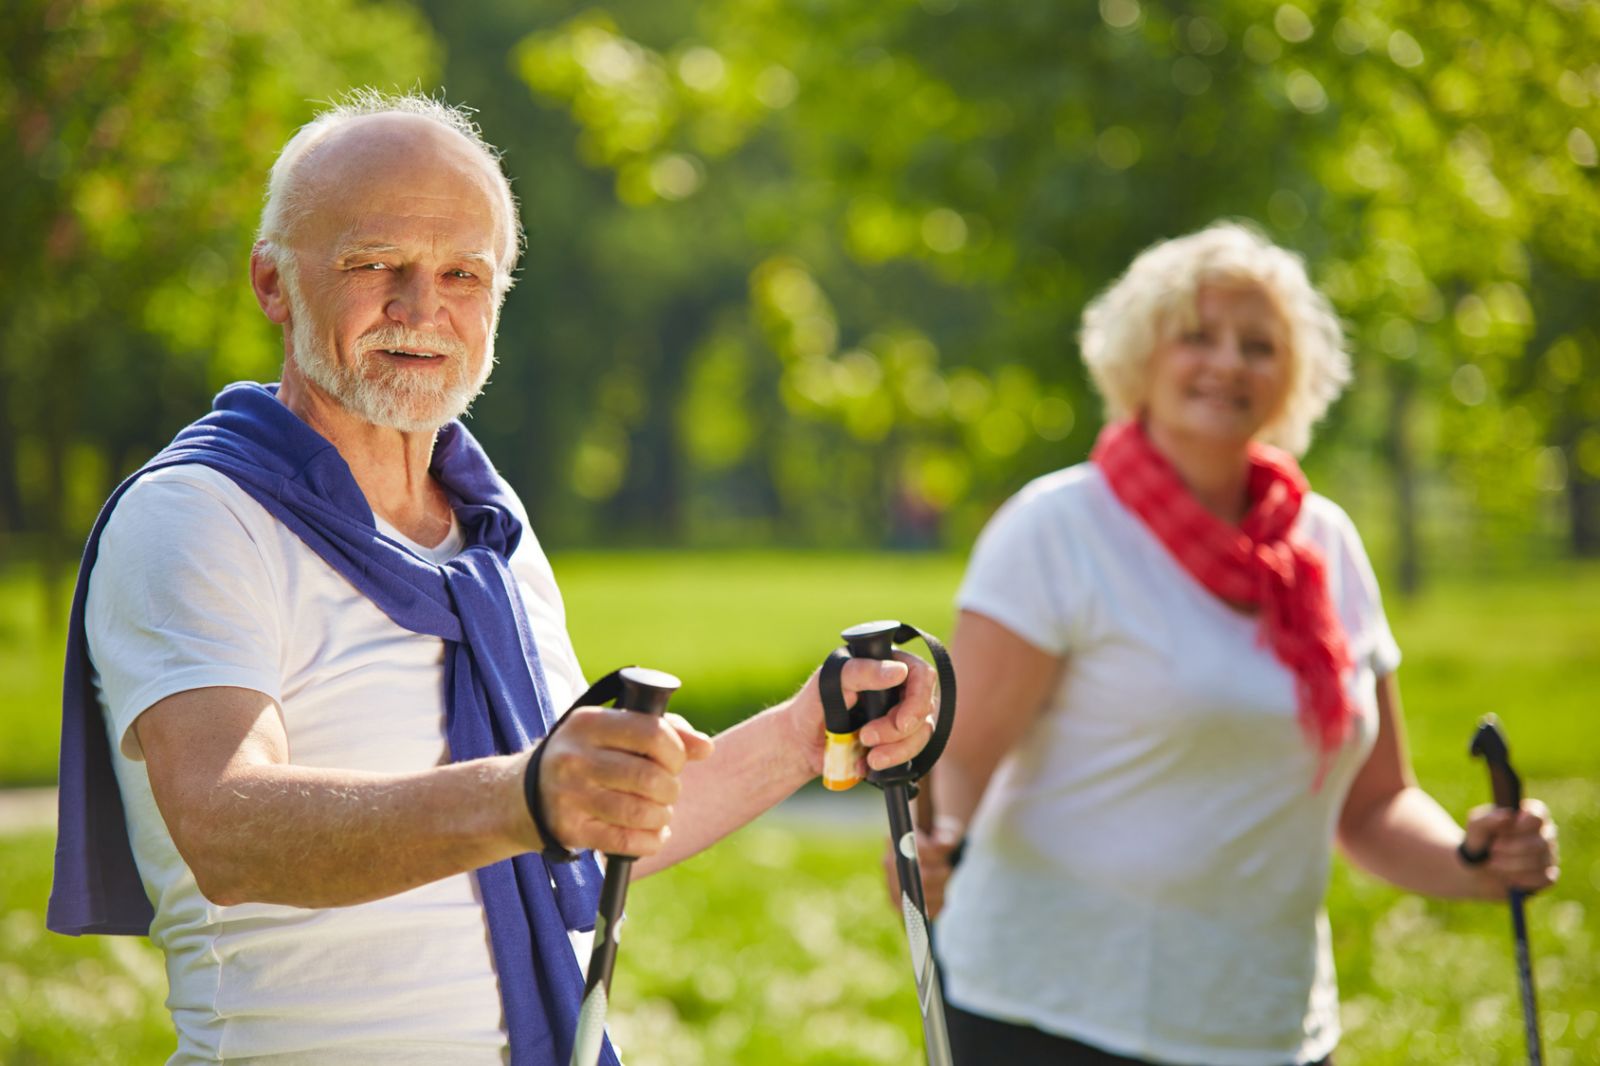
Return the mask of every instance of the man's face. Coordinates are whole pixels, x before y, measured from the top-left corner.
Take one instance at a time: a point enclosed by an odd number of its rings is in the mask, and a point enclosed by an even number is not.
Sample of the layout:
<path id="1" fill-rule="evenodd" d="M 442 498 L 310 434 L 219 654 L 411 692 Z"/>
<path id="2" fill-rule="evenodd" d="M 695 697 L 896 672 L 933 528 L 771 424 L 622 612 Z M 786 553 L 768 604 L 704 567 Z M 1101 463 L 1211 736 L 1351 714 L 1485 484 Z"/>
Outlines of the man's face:
<path id="1" fill-rule="evenodd" d="M 430 431 L 463 414 L 484 385 L 491 369 L 500 288 L 497 284 L 507 225 L 484 161 L 450 131 L 418 128 L 412 123 L 397 130 L 356 129 L 310 164 L 319 167 L 306 190 L 311 207 L 295 226 L 289 253 L 298 265 L 283 278 L 290 309 L 290 354 L 301 373 L 348 412 L 371 424 L 409 431 Z"/>

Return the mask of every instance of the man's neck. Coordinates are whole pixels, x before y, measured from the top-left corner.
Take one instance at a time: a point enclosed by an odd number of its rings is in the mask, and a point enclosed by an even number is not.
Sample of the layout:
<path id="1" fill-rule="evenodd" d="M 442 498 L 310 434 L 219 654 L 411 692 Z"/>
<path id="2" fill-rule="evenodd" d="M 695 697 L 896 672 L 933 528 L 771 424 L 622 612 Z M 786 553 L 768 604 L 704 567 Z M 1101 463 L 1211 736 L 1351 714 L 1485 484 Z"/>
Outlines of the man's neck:
<path id="1" fill-rule="evenodd" d="M 444 540 L 451 528 L 450 508 L 442 488 L 429 472 L 436 431 L 410 432 L 370 424 L 343 408 L 333 398 L 298 374 L 291 365 L 285 367 L 278 400 L 336 447 L 374 513 L 411 540 L 431 548 Z"/>
<path id="2" fill-rule="evenodd" d="M 1232 525 L 1237 525 L 1249 509 L 1248 491 L 1249 469 L 1248 442 L 1236 443 L 1197 439 L 1192 436 L 1170 432 L 1147 422 L 1146 431 L 1152 444 L 1171 464 L 1190 493 L 1203 508 L 1214 516 Z"/>

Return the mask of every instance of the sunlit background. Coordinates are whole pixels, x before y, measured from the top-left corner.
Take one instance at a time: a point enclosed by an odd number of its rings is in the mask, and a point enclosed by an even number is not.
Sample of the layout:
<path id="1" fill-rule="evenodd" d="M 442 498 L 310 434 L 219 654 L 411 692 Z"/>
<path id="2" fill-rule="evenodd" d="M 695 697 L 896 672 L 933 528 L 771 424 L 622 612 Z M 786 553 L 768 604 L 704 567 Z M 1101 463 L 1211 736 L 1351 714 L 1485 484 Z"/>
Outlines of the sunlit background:
<path id="1" fill-rule="evenodd" d="M 1305 465 L 1316 486 L 1352 511 L 1375 558 L 1408 659 L 1404 671 L 1423 779 L 1458 811 L 1486 797 L 1481 772 L 1461 755 L 1477 712 L 1501 711 L 1534 790 L 1563 798 L 1568 874 L 1555 897 L 1534 907 L 1554 1062 L 1600 1061 L 1600 863 L 1587 842 L 1600 827 L 1600 756 L 1591 725 L 1600 682 L 1600 10 L 1592 0 L 1227 0 L 1190 4 L 1105 0 L 599 0 L 588 8 L 545 0 L 81 0 L 9 0 L 0 33 L 0 785 L 53 782 L 61 627 L 82 539 L 106 495 L 234 379 L 274 380 L 282 344 L 251 298 L 245 268 L 269 163 L 292 130 L 351 85 L 421 89 L 476 108 L 487 139 L 501 147 L 523 211 L 528 248 L 501 321 L 498 368 L 470 423 L 526 502 L 565 588 L 580 652 L 591 674 L 639 657 L 684 675 L 707 724 L 720 725 L 797 685 L 843 625 L 892 613 L 945 630 L 963 553 L 996 505 L 1032 477 L 1084 459 L 1102 420 L 1074 341 L 1081 308 L 1146 245 L 1226 217 L 1249 219 L 1303 257 L 1349 327 L 1356 381 L 1321 428 Z M 683 872 L 683 891 L 721 903 L 678 924 L 697 933 L 622 954 L 618 1007 L 636 1062 L 909 1062 L 917 1017 L 891 914 L 873 929 L 872 991 L 831 984 L 874 874 L 870 841 L 782 829 Z M 1503 915 L 1405 900 L 1340 871 L 1333 904 L 1354 1062 L 1516 1062 L 1518 1029 Z M 38 932 L 49 840 L 0 835 L 0 1061 L 160 1061 L 167 1037 L 159 975 L 136 947 L 58 943 Z M 829 863 L 857 871 L 846 903 L 801 886 Z M 1475 992 L 1434 988 L 1488 958 Z M 721 919 L 780 880 L 792 887 L 734 921 Z M 708 961 L 725 949 L 739 954 L 747 988 Z M 666 907 L 672 889 L 646 882 L 634 907 Z M 778 926 L 803 947 L 761 957 Z M 121 973 L 123 993 L 85 993 Z"/>

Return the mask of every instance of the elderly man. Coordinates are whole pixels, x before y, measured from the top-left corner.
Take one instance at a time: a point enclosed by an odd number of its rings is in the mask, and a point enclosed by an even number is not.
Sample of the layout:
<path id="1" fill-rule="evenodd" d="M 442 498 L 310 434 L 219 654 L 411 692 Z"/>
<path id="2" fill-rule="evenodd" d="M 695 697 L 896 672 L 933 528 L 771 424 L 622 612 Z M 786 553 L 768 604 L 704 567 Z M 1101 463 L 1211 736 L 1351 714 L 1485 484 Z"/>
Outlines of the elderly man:
<path id="1" fill-rule="evenodd" d="M 458 420 L 489 375 L 496 321 L 520 247 L 514 200 L 496 157 L 464 115 L 428 99 L 364 94 L 308 123 L 285 147 L 273 170 L 250 275 L 262 311 L 283 329 L 286 355 L 280 387 L 239 384 L 113 496 L 89 541 L 74 609 L 63 722 L 61 835 L 50 925 L 63 932 L 148 933 L 165 950 L 180 1062 L 549 1063 L 567 1060 L 582 981 L 574 939 L 593 923 L 599 871 L 591 855 L 569 863 L 567 848 L 638 855 L 640 875 L 702 850 L 820 772 L 824 732 L 815 676 L 797 696 L 710 741 L 682 721 L 583 708 L 545 734 L 584 687 L 553 576 L 517 499 Z M 933 678 L 925 664 L 852 661 L 843 679 L 851 692 L 909 683 L 900 708 L 862 731 L 873 768 L 905 761 L 928 741 Z"/>

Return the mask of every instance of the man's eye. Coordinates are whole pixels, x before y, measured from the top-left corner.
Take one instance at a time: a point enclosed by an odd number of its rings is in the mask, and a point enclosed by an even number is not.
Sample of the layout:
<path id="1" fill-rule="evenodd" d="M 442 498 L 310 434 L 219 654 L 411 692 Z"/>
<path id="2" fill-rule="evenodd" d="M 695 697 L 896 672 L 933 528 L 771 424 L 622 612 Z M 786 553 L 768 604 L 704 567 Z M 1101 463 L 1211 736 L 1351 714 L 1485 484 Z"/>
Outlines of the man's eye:
<path id="1" fill-rule="evenodd" d="M 387 264 L 382 262 L 371 262 L 357 265 L 354 269 L 360 271 L 379 271 L 388 269 Z"/>
<path id="2" fill-rule="evenodd" d="M 449 272 L 449 276 L 456 279 L 475 280 L 477 276 L 468 271 L 457 269 Z"/>

